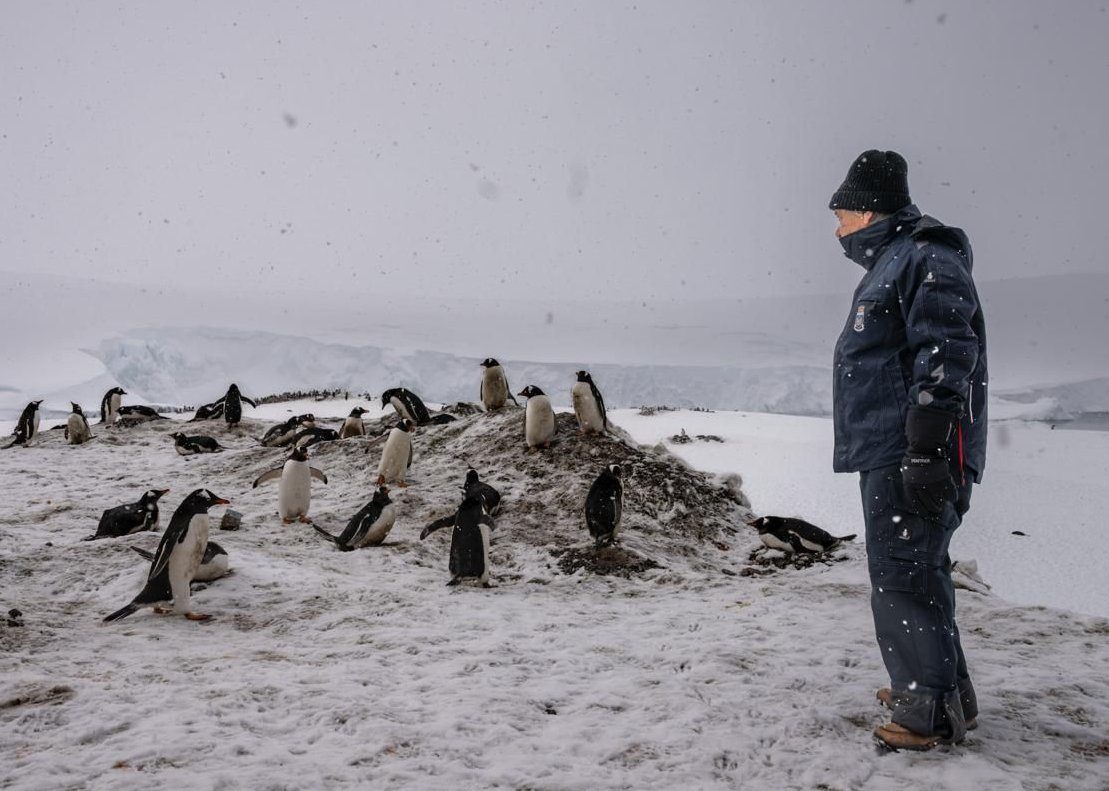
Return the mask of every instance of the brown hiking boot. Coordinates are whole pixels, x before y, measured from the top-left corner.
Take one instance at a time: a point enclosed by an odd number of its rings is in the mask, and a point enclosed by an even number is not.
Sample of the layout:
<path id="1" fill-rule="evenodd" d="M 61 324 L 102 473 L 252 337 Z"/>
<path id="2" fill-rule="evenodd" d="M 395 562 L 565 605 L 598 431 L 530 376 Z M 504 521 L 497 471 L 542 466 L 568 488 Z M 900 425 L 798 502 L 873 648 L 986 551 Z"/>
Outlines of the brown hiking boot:
<path id="1" fill-rule="evenodd" d="M 893 699 L 892 690 L 888 687 L 877 690 L 876 696 L 877 700 L 886 708 L 892 710 L 893 708 Z M 975 730 L 978 726 L 976 717 L 965 721 L 966 729 L 969 731 Z"/>
<path id="2" fill-rule="evenodd" d="M 929 751 L 941 742 L 941 737 L 934 735 L 922 735 L 908 729 L 896 723 L 891 723 L 875 728 L 873 735 L 884 747 L 895 750 Z"/>

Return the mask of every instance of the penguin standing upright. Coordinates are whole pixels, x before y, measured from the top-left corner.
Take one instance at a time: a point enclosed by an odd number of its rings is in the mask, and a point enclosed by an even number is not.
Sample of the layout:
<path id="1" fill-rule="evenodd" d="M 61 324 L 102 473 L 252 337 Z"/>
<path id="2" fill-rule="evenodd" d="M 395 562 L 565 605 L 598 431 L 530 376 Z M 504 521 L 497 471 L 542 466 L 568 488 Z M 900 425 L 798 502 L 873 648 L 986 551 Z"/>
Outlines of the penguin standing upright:
<path id="1" fill-rule="evenodd" d="M 579 433 L 587 434 L 594 433 L 600 434 L 607 432 L 607 415 L 603 398 L 600 392 L 593 381 L 589 372 L 583 370 L 576 372 L 577 380 L 572 389 L 572 404 L 579 423 Z"/>
<path id="2" fill-rule="evenodd" d="M 587 496 L 585 510 L 587 527 L 598 548 L 615 543 L 622 515 L 623 488 L 621 467 L 616 464 L 609 464 L 597 477 L 591 487 Z"/>
<path id="3" fill-rule="evenodd" d="M 382 396 L 382 408 L 392 405 L 400 418 L 410 420 L 416 426 L 426 425 L 431 420 L 429 411 L 418 395 L 404 388 L 392 388 L 384 392 Z"/>
<path id="4" fill-rule="evenodd" d="M 485 512 L 491 515 L 495 515 L 499 512 L 501 503 L 501 495 L 494 487 L 484 482 L 480 481 L 478 472 L 471 467 L 467 473 L 463 487 L 465 495 L 477 494 L 482 500 Z"/>
<path id="5" fill-rule="evenodd" d="M 223 416 L 226 422 L 230 426 L 236 425 L 240 422 L 242 415 L 242 402 L 244 401 L 256 409 L 257 405 L 255 401 L 243 395 L 236 384 L 232 383 L 224 397 L 215 403 L 222 404 L 223 410 Z"/>
<path id="6" fill-rule="evenodd" d="M 139 501 L 114 507 L 103 511 L 95 534 L 87 536 L 84 541 L 128 535 L 142 531 L 154 531 L 158 528 L 159 516 L 158 500 L 170 489 L 152 489 L 145 492 Z"/>
<path id="7" fill-rule="evenodd" d="M 773 516 L 764 516 L 747 522 L 749 526 L 755 527 L 763 544 L 767 547 L 791 554 L 817 554 L 830 551 L 844 543 L 854 540 L 856 533 L 839 537 L 833 536 L 824 530 L 804 520 L 797 518 Z"/>
<path id="8" fill-rule="evenodd" d="M 175 440 L 175 449 L 181 455 L 188 455 L 223 452 L 224 448 L 220 446 L 217 440 L 211 437 L 200 435 L 187 435 L 182 432 L 175 432 L 168 435 Z"/>
<path id="9" fill-rule="evenodd" d="M 295 447 L 283 466 L 264 473 L 253 482 L 253 489 L 270 480 L 279 479 L 278 500 L 278 509 L 284 523 L 288 524 L 295 520 L 307 523 L 312 523 L 308 513 L 311 500 L 311 479 L 315 478 L 325 484 L 328 482 L 325 473 L 310 465 L 307 451 L 303 448 Z"/>
<path id="10" fill-rule="evenodd" d="M 407 472 L 411 465 L 413 457 L 412 434 L 415 427 L 411 420 L 403 419 L 398 425 L 391 429 L 382 451 L 382 456 L 379 464 L 376 482 L 379 487 L 387 483 L 395 483 L 402 488 L 408 485 L 405 480 Z"/>
<path id="11" fill-rule="evenodd" d="M 496 527 L 492 517 L 484 512 L 482 498 L 476 493 L 468 493 L 455 513 L 431 523 L 420 534 L 421 541 L 435 531 L 445 527 L 453 527 L 450 550 L 449 570 L 452 576 L 447 585 L 455 585 L 467 578 L 476 578 L 485 587 L 491 587 L 489 560 L 490 530 Z"/>
<path id="12" fill-rule="evenodd" d="M 92 435 L 89 425 L 80 405 L 71 401 L 71 406 L 72 412 L 69 416 L 66 423 L 64 435 L 67 442 L 72 445 L 82 444 L 92 439 Z"/>
<path id="13" fill-rule="evenodd" d="M 377 546 L 383 543 L 395 523 L 396 513 L 394 505 L 388 495 L 388 489 L 383 486 L 376 490 L 370 502 L 357 512 L 348 523 L 341 535 L 336 536 L 329 533 L 317 525 L 313 525 L 314 529 L 333 543 L 343 552 L 369 546 Z"/>
<path id="14" fill-rule="evenodd" d="M 198 489 L 189 494 L 174 513 L 157 549 L 144 588 L 128 605 L 104 618 L 105 622 L 115 621 L 131 615 L 143 604 L 152 604 L 156 613 L 170 612 L 162 606 L 172 599 L 174 613 L 185 615 L 189 620 L 207 620 L 210 616 L 191 612 L 190 585 L 202 561 L 208 540 L 209 520 L 208 509 L 213 506 L 230 502 L 205 489 Z"/>
<path id="15" fill-rule="evenodd" d="M 364 436 L 366 432 L 362 416 L 367 410 L 361 407 L 357 407 L 351 410 L 349 415 L 345 420 L 339 432 L 339 438 L 343 439 L 356 436 Z"/>
<path id="16" fill-rule="evenodd" d="M 13 431 L 13 441 L 6 447 L 10 448 L 16 445 L 25 445 L 37 435 L 40 422 L 39 409 L 42 400 L 29 402 L 22 412 Z"/>
<path id="17" fill-rule="evenodd" d="M 518 403 L 511 392 L 504 369 L 495 358 L 487 358 L 480 364 L 483 370 L 479 393 L 479 397 L 486 411 L 492 411 L 504 407 L 509 398 L 518 407 Z"/>
<path id="18" fill-rule="evenodd" d="M 115 422 L 119 414 L 121 403 L 121 396 L 128 393 L 120 387 L 116 386 L 107 391 L 104 395 L 102 399 L 100 408 L 101 422 L 107 424 L 111 424 Z"/>
<path id="19" fill-rule="evenodd" d="M 540 448 L 549 448 L 555 436 L 556 430 L 556 424 L 555 415 L 549 397 L 539 388 L 533 385 L 529 385 L 518 394 L 527 398 L 525 414 L 525 438 L 529 451 Z"/>

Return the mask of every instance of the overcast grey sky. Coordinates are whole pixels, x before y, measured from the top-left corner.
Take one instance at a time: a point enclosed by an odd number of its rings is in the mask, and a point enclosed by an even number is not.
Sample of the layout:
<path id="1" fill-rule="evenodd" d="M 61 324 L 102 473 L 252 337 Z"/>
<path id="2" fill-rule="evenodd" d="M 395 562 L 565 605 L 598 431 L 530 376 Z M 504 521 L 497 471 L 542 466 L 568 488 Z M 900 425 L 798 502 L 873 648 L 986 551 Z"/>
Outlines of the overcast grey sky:
<path id="1" fill-rule="evenodd" d="M 975 245 L 979 279 L 1108 269 L 1109 230 L 1102 209 L 1109 168 L 1109 46 L 1108 3 L 867 1 L 815 2 L 237 2 L 113 3 L 6 2 L 0 36 L 0 268 L 72 273 L 99 278 L 237 286 L 262 279 L 267 289 L 336 288 L 516 297 L 695 298 L 849 290 L 858 273 L 842 258 L 826 203 L 857 153 L 872 147 L 899 149 L 909 160 L 911 193 L 924 210 L 968 230 Z"/>

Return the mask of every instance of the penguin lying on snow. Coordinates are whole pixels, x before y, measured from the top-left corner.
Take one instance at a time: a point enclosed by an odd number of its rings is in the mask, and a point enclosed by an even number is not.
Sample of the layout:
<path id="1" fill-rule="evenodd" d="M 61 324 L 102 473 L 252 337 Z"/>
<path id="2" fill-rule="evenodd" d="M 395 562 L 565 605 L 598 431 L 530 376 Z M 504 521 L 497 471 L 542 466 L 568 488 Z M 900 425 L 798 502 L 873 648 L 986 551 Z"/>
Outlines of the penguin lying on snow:
<path id="1" fill-rule="evenodd" d="M 598 548 L 615 543 L 622 515 L 623 486 L 621 466 L 612 463 L 604 469 L 595 480 L 590 489 L 586 499 L 585 514 L 587 527 Z"/>
<path id="2" fill-rule="evenodd" d="M 765 546 L 788 553 L 821 553 L 831 551 L 843 543 L 854 540 L 856 533 L 840 537 L 835 537 L 818 527 L 800 519 L 774 516 L 765 516 L 745 523 L 758 530 L 760 538 Z"/>
<path id="3" fill-rule="evenodd" d="M 499 512 L 501 503 L 501 495 L 494 487 L 479 480 L 479 473 L 471 467 L 467 473 L 463 487 L 463 491 L 467 496 L 476 495 L 481 498 L 484 510 L 487 514 L 495 515 Z"/>
<path id="4" fill-rule="evenodd" d="M 172 600 L 174 613 L 185 615 L 189 620 L 208 620 L 210 616 L 191 612 L 190 585 L 202 561 L 208 541 L 209 523 L 208 509 L 213 506 L 230 502 L 205 489 L 198 489 L 189 494 L 174 513 L 157 549 L 144 588 L 129 604 L 104 618 L 105 622 L 117 621 L 132 614 L 145 604 L 152 604 L 156 613 L 163 614 L 169 612 L 163 605 Z"/>
<path id="5" fill-rule="evenodd" d="M 252 489 L 273 479 L 279 479 L 278 498 L 278 511 L 285 525 L 297 520 L 306 523 L 311 523 L 308 513 L 311 501 L 311 479 L 314 478 L 327 485 L 327 476 L 320 470 L 310 466 L 308 454 L 304 448 L 295 447 L 283 466 L 265 472 L 254 481 Z"/>
<path id="6" fill-rule="evenodd" d="M 85 443 L 93 438 L 89 425 L 80 405 L 74 402 L 71 402 L 72 413 L 68 416 L 64 435 L 67 442 L 72 445 L 76 445 Z"/>
<path id="7" fill-rule="evenodd" d="M 377 546 L 383 543 L 395 523 L 396 515 L 395 508 L 388 495 L 388 489 L 383 486 L 377 489 L 370 502 L 356 513 L 348 523 L 341 535 L 335 536 L 316 525 L 312 525 L 316 531 L 331 541 L 342 551 L 349 551 L 368 546 Z"/>
<path id="8" fill-rule="evenodd" d="M 594 383 L 589 372 L 583 370 L 576 373 L 577 380 L 572 389 L 572 404 L 579 423 L 579 433 L 588 434 L 593 433 L 604 434 L 607 430 L 607 415 L 603 398 L 600 392 Z"/>
<path id="9" fill-rule="evenodd" d="M 344 421 L 338 435 L 339 439 L 344 439 L 356 436 L 364 436 L 366 432 L 362 416 L 367 410 L 361 407 L 357 407 L 351 410 L 349 415 Z"/>
<path id="10" fill-rule="evenodd" d="M 518 394 L 528 399 L 525 411 L 525 438 L 529 451 L 539 448 L 549 448 L 554 439 L 556 431 L 556 421 L 549 397 L 539 388 L 533 385 L 529 385 Z"/>
<path id="11" fill-rule="evenodd" d="M 87 536 L 84 541 L 128 535 L 142 531 L 154 531 L 158 528 L 159 516 L 158 500 L 170 489 L 152 489 L 145 492 L 139 501 L 107 509 L 103 512 L 94 535 Z"/>
<path id="12" fill-rule="evenodd" d="M 300 430 L 314 428 L 315 424 L 314 414 L 308 414 L 291 416 L 284 422 L 268 429 L 259 442 L 268 447 L 282 446 L 293 441 Z"/>
<path id="13" fill-rule="evenodd" d="M 175 448 L 180 455 L 190 455 L 204 453 L 222 452 L 224 448 L 219 445 L 218 441 L 211 437 L 199 435 L 188 436 L 182 432 L 175 432 L 169 435 L 175 440 Z"/>
<path id="14" fill-rule="evenodd" d="M 125 406 L 121 406 L 118 411 L 118 421 L 122 422 L 135 423 L 156 420 L 165 420 L 170 419 L 165 416 L 160 414 L 154 409 L 148 406 L 142 405 L 129 405 Z"/>
<path id="15" fill-rule="evenodd" d="M 214 541 L 208 541 L 202 557 L 201 562 L 192 578 L 192 582 L 211 582 L 227 574 L 229 570 L 228 556 L 226 551 Z M 131 546 L 132 550 L 148 561 L 154 561 L 154 554 L 142 548 L 135 546 Z"/>
<path id="16" fill-rule="evenodd" d="M 188 422 L 196 422 L 204 420 L 212 420 L 221 418 L 223 415 L 223 406 L 222 402 L 218 401 L 210 404 L 205 404 L 198 407 L 194 415 Z"/>
<path id="17" fill-rule="evenodd" d="M 435 521 L 423 529 L 420 535 L 421 541 L 435 531 L 445 527 L 453 527 L 450 550 L 449 570 L 451 575 L 448 585 L 455 585 L 468 578 L 475 578 L 485 587 L 492 587 L 489 578 L 489 558 L 490 532 L 495 526 L 493 519 L 483 511 L 482 497 L 475 493 L 468 493 L 454 514 Z"/>
<path id="18" fill-rule="evenodd" d="M 112 388 L 106 392 L 102 398 L 100 409 L 101 419 L 101 423 L 111 424 L 115 422 L 119 412 L 121 404 L 121 396 L 127 394 L 125 390 L 118 386 Z"/>
<path id="19" fill-rule="evenodd" d="M 392 405 L 400 418 L 410 420 L 417 426 L 426 425 L 431 419 L 427 408 L 419 397 L 411 391 L 404 388 L 392 388 L 384 392 L 382 396 L 382 408 Z"/>
<path id="20" fill-rule="evenodd" d="M 295 447 L 306 448 L 318 443 L 328 441 L 334 441 L 340 439 L 339 432 L 333 429 L 314 426 L 302 429 L 296 433 L 293 443 Z"/>
<path id="21" fill-rule="evenodd" d="M 29 402 L 22 412 L 13 431 L 13 441 L 6 447 L 10 448 L 20 444 L 24 446 L 37 435 L 40 422 L 39 407 L 43 400 Z"/>
<path id="22" fill-rule="evenodd" d="M 510 398 L 515 405 L 519 405 L 511 392 L 504 369 L 495 358 L 487 358 L 480 364 L 483 369 L 481 382 L 479 390 L 479 398 L 486 411 L 493 411 L 504 407 Z"/>

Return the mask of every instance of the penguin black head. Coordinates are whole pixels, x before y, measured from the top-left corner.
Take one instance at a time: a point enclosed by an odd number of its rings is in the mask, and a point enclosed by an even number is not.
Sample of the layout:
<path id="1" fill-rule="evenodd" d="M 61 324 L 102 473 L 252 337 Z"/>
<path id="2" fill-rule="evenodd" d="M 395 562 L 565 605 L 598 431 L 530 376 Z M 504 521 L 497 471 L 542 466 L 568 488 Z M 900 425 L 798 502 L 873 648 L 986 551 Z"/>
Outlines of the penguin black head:
<path id="1" fill-rule="evenodd" d="M 140 500 L 143 504 L 155 503 L 163 496 L 171 490 L 168 489 L 152 489 L 145 492 L 142 496 Z"/>
<path id="2" fill-rule="evenodd" d="M 71 406 L 73 414 L 83 415 L 82 409 L 80 405 L 74 402 L 71 402 Z"/>
<path id="3" fill-rule="evenodd" d="M 360 418 L 367 410 L 360 407 L 356 407 L 350 412 L 350 417 L 356 418 Z"/>
<path id="4" fill-rule="evenodd" d="M 622 467 L 617 464 L 610 464 L 605 468 L 612 476 L 618 479 L 622 479 Z"/>
<path id="5" fill-rule="evenodd" d="M 108 393 L 123 395 L 127 394 L 127 391 L 118 386 L 111 389 Z"/>
<path id="6" fill-rule="evenodd" d="M 415 423 L 408 419 L 402 419 L 397 425 L 397 427 L 406 432 L 412 432 L 415 427 Z"/>
<path id="7" fill-rule="evenodd" d="M 228 391 L 230 393 L 238 393 L 239 389 L 235 383 L 232 383 L 229 388 Z"/>
<path id="8" fill-rule="evenodd" d="M 301 425 L 306 426 L 314 425 L 315 418 L 313 413 L 306 413 L 308 414 L 301 415 L 295 418 L 296 422 Z"/>
<path id="9" fill-rule="evenodd" d="M 577 382 L 592 383 L 591 375 L 588 371 L 582 370 L 576 372 Z"/>
<path id="10" fill-rule="evenodd" d="M 399 388 L 392 388 L 386 390 L 382 395 L 381 399 L 382 407 L 383 408 L 389 405 L 391 398 L 399 393 Z"/>
<path id="11" fill-rule="evenodd" d="M 475 469 L 471 468 L 467 472 L 463 489 L 465 490 L 479 482 L 479 474 Z"/>
<path id="12" fill-rule="evenodd" d="M 30 403 L 29 406 L 32 406 L 37 410 L 39 406 L 42 402 L 43 404 L 43 399 L 39 399 L 41 400 L 37 400 Z"/>
<path id="13" fill-rule="evenodd" d="M 760 534 L 772 531 L 781 527 L 781 518 L 773 516 L 766 516 L 751 520 L 746 522 L 747 525 L 755 528 Z"/>
<path id="14" fill-rule="evenodd" d="M 536 396 L 544 395 L 544 393 L 539 387 L 530 384 L 517 394 L 529 398 Z"/>
<path id="15" fill-rule="evenodd" d="M 184 442 L 188 437 L 182 432 L 172 432 L 169 436 L 175 440 L 175 443 L 180 444 Z"/>
<path id="16" fill-rule="evenodd" d="M 207 489 L 197 489 L 188 495 L 178 509 L 186 509 L 198 513 L 203 513 L 213 506 L 223 504 L 230 504 L 230 501 L 217 496 Z"/>
<path id="17" fill-rule="evenodd" d="M 375 492 L 372 499 L 373 503 L 383 506 L 390 503 L 392 501 L 389 497 L 389 489 L 384 486 L 380 486 Z"/>
<path id="18" fill-rule="evenodd" d="M 300 446 L 295 446 L 292 451 L 288 459 L 294 461 L 303 462 L 308 460 L 308 453 L 306 447 Z"/>
<path id="19" fill-rule="evenodd" d="M 494 358 L 490 357 L 481 362 L 480 365 L 485 368 L 495 367 L 500 365 L 498 361 Z"/>

